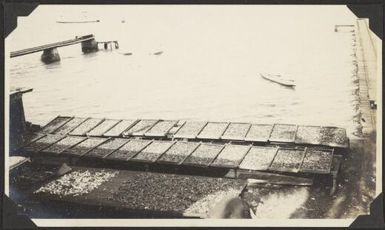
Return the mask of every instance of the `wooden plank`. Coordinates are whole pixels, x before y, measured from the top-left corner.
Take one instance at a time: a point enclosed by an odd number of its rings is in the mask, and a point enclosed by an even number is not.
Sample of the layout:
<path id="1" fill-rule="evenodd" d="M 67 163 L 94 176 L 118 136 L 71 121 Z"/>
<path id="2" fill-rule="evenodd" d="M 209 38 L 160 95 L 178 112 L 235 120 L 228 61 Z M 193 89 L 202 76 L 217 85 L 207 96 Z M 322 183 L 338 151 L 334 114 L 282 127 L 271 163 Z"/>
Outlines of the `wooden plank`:
<path id="1" fill-rule="evenodd" d="M 121 147 L 129 141 L 129 139 L 120 138 L 116 138 L 114 139 L 110 139 L 90 151 L 86 154 L 83 156 L 90 157 L 103 158 L 107 156 Z"/>
<path id="2" fill-rule="evenodd" d="M 273 126 L 274 125 L 268 124 L 252 124 L 252 125 L 245 138 L 245 141 L 258 142 L 267 142 L 270 136 Z"/>
<path id="3" fill-rule="evenodd" d="M 56 135 L 48 134 L 43 137 L 39 139 L 38 139 L 25 147 L 24 146 L 24 151 L 31 152 L 39 152 L 44 149 L 50 146 L 60 140 L 64 138 L 64 136 L 62 135 Z"/>
<path id="4" fill-rule="evenodd" d="M 220 139 L 229 124 L 228 122 L 208 122 L 206 126 L 203 129 L 198 135 L 197 138 L 202 139 Z"/>
<path id="5" fill-rule="evenodd" d="M 17 156 L 9 156 L 9 171 L 13 171 L 12 170 L 17 168 L 28 162 L 30 162 L 30 159 L 25 157 Z"/>
<path id="6" fill-rule="evenodd" d="M 92 137 L 88 137 L 87 139 L 76 145 L 62 152 L 62 154 L 67 155 L 82 156 L 101 144 L 107 140 L 107 138 Z"/>
<path id="7" fill-rule="evenodd" d="M 251 126 L 251 124 L 247 123 L 230 123 L 225 132 L 222 136 L 221 139 L 226 140 L 244 140 Z"/>
<path id="8" fill-rule="evenodd" d="M 152 137 L 166 137 L 169 131 L 176 125 L 178 121 L 176 120 L 162 120 L 157 123 L 151 128 L 146 132 L 144 134 L 145 136 Z"/>
<path id="9" fill-rule="evenodd" d="M 280 148 L 277 153 L 270 167 L 269 166 L 269 170 L 273 171 L 288 172 L 298 172 L 300 167 L 301 166 L 304 155 L 304 150 L 292 149 Z"/>
<path id="10" fill-rule="evenodd" d="M 89 131 L 94 128 L 98 125 L 103 122 L 104 119 L 98 118 L 89 118 L 69 133 L 71 135 L 84 135 Z"/>
<path id="11" fill-rule="evenodd" d="M 150 144 L 140 152 L 134 157 L 130 160 L 136 161 L 145 162 L 154 162 L 164 153 L 175 143 L 171 141 L 154 141 Z"/>
<path id="12" fill-rule="evenodd" d="M 41 132 L 44 133 L 52 133 L 60 127 L 64 125 L 66 123 L 70 121 L 73 117 L 65 116 L 58 116 L 43 127 L 42 126 Z"/>
<path id="13" fill-rule="evenodd" d="M 297 129 L 297 125 L 289 124 L 275 124 L 273 128 L 272 132 L 269 139 L 270 142 L 294 142 L 296 134 Z"/>
<path id="14" fill-rule="evenodd" d="M 179 120 L 168 132 L 167 135 L 167 137 L 172 139 L 174 138 L 176 133 L 182 128 L 186 121 Z"/>
<path id="15" fill-rule="evenodd" d="M 240 169 L 255 170 L 261 170 L 263 171 L 268 170 L 278 150 L 278 147 L 272 146 L 267 147 L 263 146 L 253 146 L 246 155 L 239 167 Z"/>
<path id="16" fill-rule="evenodd" d="M 260 187 L 260 184 L 267 184 L 282 185 L 305 186 L 309 186 L 313 185 L 314 180 L 314 176 L 298 176 L 300 175 L 292 176 L 275 173 L 262 172 L 258 171 L 254 171 L 240 170 L 238 173 L 238 178 L 241 179 L 248 179 L 248 183 L 247 187 L 250 188 L 256 187 Z"/>
<path id="17" fill-rule="evenodd" d="M 243 145 L 226 144 L 224 148 L 216 158 L 216 159 L 209 165 L 214 167 L 229 168 L 237 168 L 243 159 L 244 157 L 250 149 L 251 146 Z"/>
<path id="18" fill-rule="evenodd" d="M 174 164 L 181 164 L 199 145 L 200 144 L 196 142 L 192 142 L 178 141 L 164 154 L 160 157 L 157 162 L 159 163 Z"/>
<path id="19" fill-rule="evenodd" d="M 121 147 L 106 157 L 106 159 L 114 160 L 127 161 L 129 160 L 142 150 L 152 142 L 151 140 L 133 139 L 131 139 L 131 140 Z"/>
<path id="20" fill-rule="evenodd" d="M 174 136 L 176 138 L 195 139 L 197 136 L 206 125 L 209 122 L 203 121 L 186 121 L 183 125 Z"/>
<path id="21" fill-rule="evenodd" d="M 13 87 L 11 86 L 9 90 L 9 96 L 13 96 L 17 94 L 20 95 L 21 95 L 25 93 L 32 92 L 33 90 L 33 88 L 19 87 Z"/>
<path id="22" fill-rule="evenodd" d="M 94 36 L 92 35 L 88 35 L 84 36 L 78 37 L 77 38 L 49 44 L 39 46 L 25 49 L 11 52 L 10 55 L 11 58 L 18 57 L 16 56 L 21 56 L 33 53 L 42 51 L 46 49 L 50 49 L 60 47 L 72 45 L 85 41 L 94 39 Z"/>
<path id="23" fill-rule="evenodd" d="M 295 143 L 298 144 L 308 144 L 319 145 L 321 142 L 321 127 L 319 126 L 301 126 L 303 125 L 299 126 L 296 134 Z"/>
<path id="24" fill-rule="evenodd" d="M 308 148 L 305 155 L 303 162 L 299 171 L 302 172 L 320 174 L 329 174 L 331 170 L 333 155 L 333 150 L 325 151 L 327 150 L 319 150 L 315 148 Z"/>
<path id="25" fill-rule="evenodd" d="M 348 148 L 349 146 L 349 140 L 346 134 L 346 129 L 335 127 L 322 127 L 321 133 L 322 133 L 321 145 L 324 145 L 332 147 Z"/>
<path id="26" fill-rule="evenodd" d="M 201 143 L 197 149 L 189 156 L 187 157 L 185 161 L 183 161 L 182 165 L 190 165 L 204 167 L 208 167 L 210 164 L 222 150 L 224 147 L 224 145 L 216 144 Z"/>
<path id="27" fill-rule="evenodd" d="M 151 119 L 145 119 L 141 120 L 132 127 L 124 132 L 123 135 L 124 136 L 144 136 L 145 131 L 146 132 L 154 126 L 159 120 Z"/>
<path id="28" fill-rule="evenodd" d="M 89 136 L 103 136 L 104 134 L 118 123 L 122 120 L 112 119 L 107 119 L 105 120 L 94 128 L 88 132 L 87 133 L 86 135 Z"/>
<path id="29" fill-rule="evenodd" d="M 67 149 L 72 147 L 73 146 L 78 144 L 86 139 L 86 137 L 74 136 L 66 136 L 66 137 L 57 142 L 49 147 L 43 150 L 42 152 L 49 153 L 59 154 Z"/>
<path id="30" fill-rule="evenodd" d="M 67 134 L 84 122 L 87 118 L 78 117 L 74 117 L 74 118 L 70 120 L 70 121 L 66 123 L 62 126 L 54 131 L 53 134 L 61 134 L 63 135 Z"/>
<path id="31" fill-rule="evenodd" d="M 116 137 L 121 136 L 122 133 L 126 130 L 130 128 L 138 122 L 139 121 L 135 119 L 132 119 L 128 120 L 123 120 L 121 121 L 112 128 L 102 135 L 105 136 Z"/>
<path id="32" fill-rule="evenodd" d="M 48 135 L 48 134 L 40 132 L 34 132 L 36 133 L 31 133 L 25 136 L 25 140 L 23 144 L 23 147 L 27 146 L 36 141 L 39 139 L 43 138 L 44 136 Z"/>

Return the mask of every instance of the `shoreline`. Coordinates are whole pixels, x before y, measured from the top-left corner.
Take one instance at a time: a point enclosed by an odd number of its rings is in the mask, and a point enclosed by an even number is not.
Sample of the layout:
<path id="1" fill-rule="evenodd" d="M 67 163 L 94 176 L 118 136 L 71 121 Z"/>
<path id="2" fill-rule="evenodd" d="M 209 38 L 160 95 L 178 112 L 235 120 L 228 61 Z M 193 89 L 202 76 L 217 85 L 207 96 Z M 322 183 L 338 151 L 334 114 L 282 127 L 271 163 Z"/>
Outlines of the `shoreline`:
<path id="1" fill-rule="evenodd" d="M 376 100 L 376 83 L 377 72 L 376 48 L 373 43 L 368 25 L 368 19 L 357 19 L 353 36 L 354 58 L 355 71 L 352 77 L 353 81 L 356 85 L 353 92 L 355 96 L 354 108 L 355 114 L 353 120 L 355 128 L 354 133 L 348 135 L 350 140 L 351 154 L 348 155 L 342 164 L 340 176 L 339 190 L 334 200 L 333 209 L 337 210 L 329 213 L 330 217 L 347 218 L 355 218 L 359 215 L 368 214 L 370 209 L 370 203 L 374 200 L 376 191 L 376 180 L 381 179 L 376 177 L 376 110 L 371 105 L 371 100 Z"/>

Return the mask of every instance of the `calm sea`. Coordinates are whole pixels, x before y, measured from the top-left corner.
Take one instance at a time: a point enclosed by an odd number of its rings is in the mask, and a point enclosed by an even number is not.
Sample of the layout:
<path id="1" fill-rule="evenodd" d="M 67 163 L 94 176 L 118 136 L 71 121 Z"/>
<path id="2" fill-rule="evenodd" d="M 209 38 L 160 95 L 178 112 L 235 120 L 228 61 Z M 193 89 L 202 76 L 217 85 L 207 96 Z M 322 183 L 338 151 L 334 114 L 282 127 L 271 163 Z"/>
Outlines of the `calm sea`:
<path id="1" fill-rule="evenodd" d="M 353 84 L 351 80 L 353 66 L 352 33 L 334 33 L 334 24 L 354 23 L 354 18 L 344 6 L 329 7 L 291 6 L 281 7 L 241 6 L 104 6 L 44 6 L 39 8 L 28 18 L 20 19 L 18 28 L 6 41 L 10 51 L 72 38 L 93 33 L 98 41 L 117 40 L 120 46 L 118 50 L 97 52 L 92 54 L 82 54 L 80 44 L 59 49 L 61 63 L 46 65 L 41 62 L 39 53 L 11 59 L 9 63 L 9 85 L 19 87 L 32 87 L 34 91 L 24 96 L 26 118 L 35 123 L 44 124 L 58 115 L 69 115 L 116 118 L 147 118 L 215 120 L 273 123 L 277 122 L 307 124 L 334 125 L 350 128 L 353 114 L 352 101 Z M 258 73 L 280 74 L 294 79 L 297 85 L 295 89 L 287 88 L 261 78 Z M 100 23 L 80 24 L 58 24 L 57 20 L 84 20 L 100 20 Z M 160 55 L 153 54 L 160 51 L 164 52 Z M 122 55 L 131 52 L 130 56 Z"/>

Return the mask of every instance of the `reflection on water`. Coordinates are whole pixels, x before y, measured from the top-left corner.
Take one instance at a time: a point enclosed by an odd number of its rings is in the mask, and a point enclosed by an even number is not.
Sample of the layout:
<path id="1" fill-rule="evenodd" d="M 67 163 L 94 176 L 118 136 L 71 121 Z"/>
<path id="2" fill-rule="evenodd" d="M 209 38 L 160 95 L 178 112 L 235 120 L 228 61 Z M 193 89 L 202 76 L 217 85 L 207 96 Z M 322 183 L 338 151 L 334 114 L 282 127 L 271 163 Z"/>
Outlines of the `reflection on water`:
<path id="1" fill-rule="evenodd" d="M 306 10 L 270 23 L 275 17 L 256 7 L 247 9 L 233 8 L 182 8 L 177 12 L 164 8 L 154 12 L 140 7 L 105 17 L 102 11 L 97 14 L 101 22 L 88 24 L 57 24 L 54 17 L 44 16 L 47 26 L 37 28 L 29 42 L 20 38 L 22 31 L 16 32 L 10 46 L 19 49 L 54 41 L 63 40 L 93 32 L 98 40 L 119 40 L 120 50 L 106 51 L 83 55 L 79 45 L 58 48 L 62 62 L 49 65 L 41 64 L 39 53 L 12 59 L 10 63 L 10 85 L 34 88 L 34 92 L 24 96 L 25 109 L 28 120 L 42 125 L 59 114 L 68 115 L 118 118 L 208 119 L 268 123 L 276 122 L 336 125 L 349 128 L 352 117 L 351 74 L 353 70 L 351 33 L 334 33 L 334 25 L 339 23 L 330 19 L 320 22 L 316 16 L 312 17 Z M 261 78 L 259 72 L 286 75 L 294 79 L 297 86 L 292 90 Z M 69 14 L 70 10 L 63 8 L 60 15 Z M 162 55 L 152 55 L 162 50 Z M 120 23 L 123 17 L 126 23 Z"/>

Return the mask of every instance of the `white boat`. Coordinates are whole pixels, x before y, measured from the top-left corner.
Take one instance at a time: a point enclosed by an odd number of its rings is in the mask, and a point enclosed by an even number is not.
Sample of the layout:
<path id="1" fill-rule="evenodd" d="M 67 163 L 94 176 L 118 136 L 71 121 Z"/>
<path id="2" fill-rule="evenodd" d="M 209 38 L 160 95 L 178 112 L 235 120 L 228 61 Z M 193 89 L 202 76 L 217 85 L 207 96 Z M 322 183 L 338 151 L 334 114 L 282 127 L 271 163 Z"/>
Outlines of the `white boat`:
<path id="1" fill-rule="evenodd" d="M 62 21 L 56 21 L 56 23 L 97 23 L 101 21 L 99 20 L 87 20 L 71 21 L 64 21 L 60 20 Z"/>
<path id="2" fill-rule="evenodd" d="M 291 87 L 295 87 L 295 83 L 294 80 L 285 78 L 280 75 L 266 74 L 260 74 L 262 78 L 266 79 L 273 82 L 280 84 L 284 86 Z"/>

